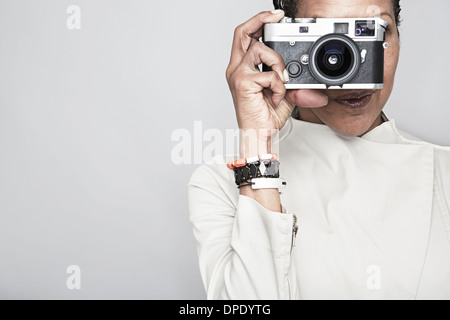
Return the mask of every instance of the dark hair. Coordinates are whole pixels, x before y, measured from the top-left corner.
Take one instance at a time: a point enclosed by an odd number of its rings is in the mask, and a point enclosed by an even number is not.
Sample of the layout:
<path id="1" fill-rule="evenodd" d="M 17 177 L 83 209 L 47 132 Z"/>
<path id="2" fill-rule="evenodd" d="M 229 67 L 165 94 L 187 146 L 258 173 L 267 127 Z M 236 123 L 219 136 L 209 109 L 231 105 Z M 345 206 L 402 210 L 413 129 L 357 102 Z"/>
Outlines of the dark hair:
<path id="1" fill-rule="evenodd" d="M 275 0 L 273 1 L 274 3 L 275 9 L 283 9 L 288 17 L 294 17 L 297 15 L 298 11 L 298 6 L 301 1 L 302 0 Z M 393 7 L 395 16 L 395 22 L 397 27 L 399 26 L 401 21 L 400 18 L 401 7 L 400 4 L 400 0 L 392 0 Z"/>

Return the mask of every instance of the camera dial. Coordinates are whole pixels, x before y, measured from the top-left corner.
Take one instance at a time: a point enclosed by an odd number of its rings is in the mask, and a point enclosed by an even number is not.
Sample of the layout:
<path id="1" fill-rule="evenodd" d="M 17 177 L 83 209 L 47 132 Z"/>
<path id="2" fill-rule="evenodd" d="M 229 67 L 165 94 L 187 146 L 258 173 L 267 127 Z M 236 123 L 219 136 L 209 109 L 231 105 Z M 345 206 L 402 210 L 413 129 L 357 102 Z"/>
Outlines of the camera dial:
<path id="1" fill-rule="evenodd" d="M 316 19 L 314 18 L 295 18 L 293 21 L 293 22 L 298 23 L 316 23 Z"/>

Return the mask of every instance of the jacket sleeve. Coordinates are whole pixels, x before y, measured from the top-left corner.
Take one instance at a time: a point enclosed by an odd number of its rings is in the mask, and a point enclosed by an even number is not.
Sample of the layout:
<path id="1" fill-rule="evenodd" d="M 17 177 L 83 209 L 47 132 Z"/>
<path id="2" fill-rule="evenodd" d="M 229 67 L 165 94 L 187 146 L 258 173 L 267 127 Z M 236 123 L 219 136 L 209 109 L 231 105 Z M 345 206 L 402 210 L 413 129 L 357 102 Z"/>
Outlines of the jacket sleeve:
<path id="1" fill-rule="evenodd" d="M 224 165 L 210 162 L 197 169 L 192 176 L 188 185 L 190 218 L 197 243 L 201 275 L 207 292 L 208 299 L 230 299 L 234 300 L 263 299 L 271 300 L 282 299 L 289 299 L 295 296 L 296 281 L 291 258 L 293 239 L 294 214 L 280 213 L 268 211 L 255 200 L 246 196 L 238 195 L 238 191 L 232 180 L 232 173 Z"/>

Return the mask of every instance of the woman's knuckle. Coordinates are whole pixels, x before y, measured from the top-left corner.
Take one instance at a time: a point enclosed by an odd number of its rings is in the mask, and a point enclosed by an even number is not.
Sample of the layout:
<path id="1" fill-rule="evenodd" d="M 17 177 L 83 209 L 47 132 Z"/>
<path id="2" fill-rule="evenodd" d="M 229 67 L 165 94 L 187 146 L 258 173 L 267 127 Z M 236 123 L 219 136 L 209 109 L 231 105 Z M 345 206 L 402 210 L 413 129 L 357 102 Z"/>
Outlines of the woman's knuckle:
<path id="1" fill-rule="evenodd" d="M 264 47 L 265 45 L 258 41 L 254 41 L 251 46 L 252 46 L 254 50 L 260 52 L 264 50 L 265 49 Z"/>
<path id="2" fill-rule="evenodd" d="M 284 60 L 280 54 L 274 51 L 274 55 L 276 59 L 277 63 L 279 63 L 279 64 L 284 66 L 285 64 Z"/>
<path id="3" fill-rule="evenodd" d="M 234 89 L 236 86 L 236 84 L 238 79 L 236 75 L 236 72 L 232 73 L 231 73 L 229 77 L 229 81 L 228 81 L 231 87 L 232 86 Z"/>
<path id="4" fill-rule="evenodd" d="M 240 93 L 245 91 L 248 90 L 249 86 L 249 81 L 245 77 L 242 77 L 238 78 L 233 81 L 236 92 Z"/>
<path id="5" fill-rule="evenodd" d="M 231 78 L 231 77 L 233 73 L 232 68 L 231 70 L 231 66 L 228 66 L 225 73 L 226 78 L 229 83 Z"/>
<path id="6" fill-rule="evenodd" d="M 277 76 L 276 72 L 272 71 L 268 72 L 267 71 L 267 75 L 268 81 L 272 83 L 273 82 L 276 80 L 277 80 L 278 76 Z"/>
<path id="7" fill-rule="evenodd" d="M 245 24 L 241 24 L 239 25 L 235 28 L 234 35 L 235 38 L 241 38 L 242 36 Z"/>

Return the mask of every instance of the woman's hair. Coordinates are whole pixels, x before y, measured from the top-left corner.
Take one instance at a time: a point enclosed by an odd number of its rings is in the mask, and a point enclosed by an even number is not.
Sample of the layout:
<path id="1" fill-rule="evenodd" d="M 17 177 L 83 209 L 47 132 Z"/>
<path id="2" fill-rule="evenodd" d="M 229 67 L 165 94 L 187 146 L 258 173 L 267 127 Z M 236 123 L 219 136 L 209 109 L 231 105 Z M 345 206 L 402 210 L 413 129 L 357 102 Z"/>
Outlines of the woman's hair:
<path id="1" fill-rule="evenodd" d="M 301 1 L 302 0 L 274 0 L 274 4 L 276 9 L 278 9 L 282 8 L 285 12 L 287 17 L 294 17 L 297 15 L 298 11 L 298 7 Z M 401 21 L 400 18 L 401 7 L 400 4 L 400 0 L 392 0 L 392 1 L 395 17 L 396 26 L 398 27 L 399 26 Z"/>

